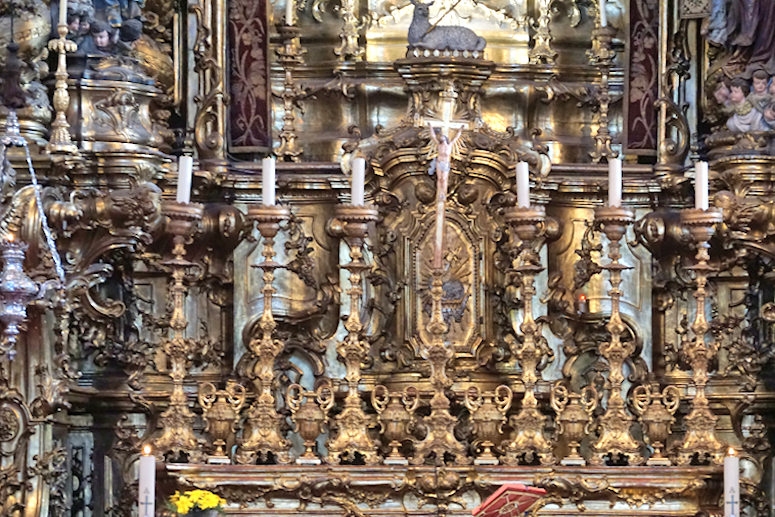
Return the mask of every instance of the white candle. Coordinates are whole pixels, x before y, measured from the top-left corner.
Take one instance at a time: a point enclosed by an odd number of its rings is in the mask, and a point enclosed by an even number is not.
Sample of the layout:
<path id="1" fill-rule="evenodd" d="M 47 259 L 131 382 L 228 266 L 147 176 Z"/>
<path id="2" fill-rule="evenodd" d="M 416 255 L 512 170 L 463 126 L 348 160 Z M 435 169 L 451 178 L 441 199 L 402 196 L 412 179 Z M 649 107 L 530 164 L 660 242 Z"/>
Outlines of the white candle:
<path id="1" fill-rule="evenodd" d="M 155 458 L 151 453 L 151 446 L 145 445 L 139 461 L 139 476 L 138 499 L 138 517 L 154 517 L 155 513 L 155 477 L 156 473 Z"/>
<path id="2" fill-rule="evenodd" d="M 736 517 L 740 516 L 740 507 L 739 476 L 739 458 L 733 448 L 730 448 L 727 455 L 724 459 L 724 517 Z"/>
<path id="3" fill-rule="evenodd" d="M 605 10 L 606 4 L 606 0 L 599 0 L 599 9 L 600 23 L 600 27 L 602 28 L 607 26 L 607 21 L 606 8 Z"/>
<path id="4" fill-rule="evenodd" d="M 709 187 L 708 172 L 708 163 L 703 161 L 698 161 L 695 165 L 695 209 L 707 210 L 709 206 L 709 196 L 708 191 Z"/>
<path id="5" fill-rule="evenodd" d="M 276 162 L 274 157 L 269 156 L 262 159 L 262 202 L 264 206 L 271 206 L 275 205 L 275 194 L 276 172 Z"/>
<path id="6" fill-rule="evenodd" d="M 608 178 L 609 182 L 608 199 L 608 207 L 621 207 L 622 197 L 622 163 L 620 158 L 609 158 L 609 171 Z"/>
<path id="7" fill-rule="evenodd" d="M 193 158 L 190 156 L 183 155 L 179 157 L 178 164 L 178 172 L 177 191 L 176 196 L 177 202 L 185 204 L 190 202 L 190 198 L 193 169 Z"/>
<path id="8" fill-rule="evenodd" d="M 294 0 L 286 0 L 285 23 L 288 27 L 294 25 Z"/>
<path id="9" fill-rule="evenodd" d="M 352 167 L 351 190 L 351 201 L 354 206 L 364 206 L 365 188 L 365 159 L 361 157 L 353 158 Z"/>
<path id="10" fill-rule="evenodd" d="M 528 163 L 521 161 L 517 163 L 516 171 L 517 183 L 517 206 L 520 208 L 530 208 L 530 195 L 529 174 Z"/>
<path id="11" fill-rule="evenodd" d="M 60 0 L 59 19 L 59 25 L 67 25 L 67 0 Z"/>

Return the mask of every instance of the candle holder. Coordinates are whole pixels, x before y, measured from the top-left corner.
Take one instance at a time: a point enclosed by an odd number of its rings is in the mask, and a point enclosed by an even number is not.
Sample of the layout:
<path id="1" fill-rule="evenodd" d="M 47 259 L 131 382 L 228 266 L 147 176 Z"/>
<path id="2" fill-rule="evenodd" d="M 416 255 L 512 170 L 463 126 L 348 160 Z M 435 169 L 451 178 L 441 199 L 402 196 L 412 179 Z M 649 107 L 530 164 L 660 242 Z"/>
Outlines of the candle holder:
<path id="1" fill-rule="evenodd" d="M 342 358 L 346 368 L 347 394 L 342 412 L 335 417 L 336 436 L 329 440 L 327 445 L 329 452 L 327 463 L 340 464 L 346 455 L 350 458 L 360 455 L 367 466 L 380 463 L 374 442 L 365 430 L 371 425 L 371 419 L 366 416 L 362 408 L 358 387 L 361 377 L 361 364 L 368 360 L 370 349 L 369 342 L 363 337 L 363 325 L 360 319 L 361 298 L 363 293 L 362 280 L 362 273 L 370 268 L 363 260 L 363 244 L 367 234 L 369 224 L 377 220 L 378 210 L 372 206 L 339 205 L 336 209 L 336 217 L 341 222 L 345 241 L 350 249 L 350 262 L 339 267 L 349 272 L 350 286 L 348 293 L 350 300 L 350 312 L 344 325 L 349 334 L 337 346 L 338 355 Z"/>
<path id="2" fill-rule="evenodd" d="M 607 72 L 613 64 L 616 56 L 616 52 L 612 48 L 613 39 L 616 34 L 616 30 L 608 25 L 601 27 L 599 22 L 599 18 L 595 16 L 595 27 L 592 33 L 592 48 L 587 51 L 587 56 L 591 65 L 603 66 Z"/>
<path id="3" fill-rule="evenodd" d="M 631 341 L 623 342 L 621 338 L 626 328 L 620 316 L 620 299 L 622 293 L 620 289 L 622 271 L 630 268 L 621 264 L 620 242 L 628 226 L 635 220 L 632 212 L 621 207 L 601 207 L 595 211 L 595 222 L 609 239 L 608 250 L 609 263 L 602 267 L 609 272 L 609 281 L 611 288 L 608 292 L 611 299 L 611 315 L 606 328 L 610 334 L 610 340 L 599 344 L 599 353 L 609 363 L 609 373 L 606 385 L 608 395 L 606 411 L 598 420 L 599 438 L 592 446 L 593 454 L 589 462 L 595 465 L 602 465 L 608 460 L 618 463 L 626 460 L 629 465 L 639 465 L 644 461 L 640 452 L 641 446 L 631 435 L 630 428 L 634 418 L 627 410 L 621 392 L 624 379 L 623 369 L 624 363 L 635 351 L 635 344 Z"/>
<path id="4" fill-rule="evenodd" d="M 563 465 L 570 466 L 586 466 L 586 460 L 580 455 L 579 450 L 582 439 L 591 432 L 592 414 L 597 406 L 598 393 L 592 385 L 585 386 L 579 393 L 570 392 L 561 380 L 552 386 L 550 403 L 557 415 L 557 431 L 558 435 L 568 440 L 569 453 L 559 462 Z"/>
<path id="5" fill-rule="evenodd" d="M 193 429 L 194 415 L 188 405 L 187 395 L 184 390 L 184 381 L 187 375 L 189 366 L 195 355 L 203 354 L 201 342 L 185 337 L 188 320 L 185 313 L 185 303 L 188 293 L 186 279 L 188 272 L 197 266 L 185 259 L 186 245 L 190 243 L 203 214 L 203 204 L 184 204 L 171 201 L 164 201 L 161 211 L 166 218 L 166 231 L 173 236 L 172 259 L 162 262 L 171 274 L 168 284 L 169 300 L 169 337 L 162 342 L 162 347 L 170 362 L 170 375 L 173 384 L 169 407 L 159 416 L 163 432 L 154 442 L 154 448 L 162 458 L 168 454 L 175 458 L 187 458 L 191 462 L 200 462 L 202 457 Z"/>
<path id="6" fill-rule="evenodd" d="M 79 155 L 77 147 L 72 141 L 69 124 L 66 118 L 66 112 L 69 107 L 68 76 L 66 58 L 68 52 L 72 53 L 78 49 L 74 41 L 67 39 L 68 31 L 68 25 L 60 19 L 60 23 L 57 26 L 57 37 L 49 41 L 48 46 L 49 50 L 58 54 L 57 69 L 54 75 L 55 79 L 55 89 L 53 97 L 53 104 L 56 114 L 51 126 L 51 132 L 47 148 L 51 154 L 62 154 Z"/>
<path id="7" fill-rule="evenodd" d="M 443 268 L 438 267 L 432 270 L 432 285 L 430 292 L 432 302 L 431 317 L 427 325 L 430 342 L 423 339 L 420 345 L 422 357 L 429 361 L 431 369 L 430 380 L 434 393 L 430 402 L 431 413 L 425 420 L 428 430 L 426 437 L 415 445 L 414 455 L 410 461 L 412 465 L 424 464 L 427 459 L 432 458 L 436 466 L 444 465 L 446 457 L 454 458 L 454 463 L 458 465 L 471 464 L 471 459 L 467 458 L 465 446 L 454 437 L 454 428 L 458 420 L 449 413 L 450 401 L 444 391 L 453 384 L 446 372 L 447 363 L 454 355 L 454 351 L 444 343 L 444 335 L 449 331 L 442 314 L 443 279 Z"/>
<path id="8" fill-rule="evenodd" d="M 363 29 L 365 22 L 359 20 L 355 14 L 356 4 L 354 0 L 342 0 L 339 11 L 343 21 L 342 30 L 339 35 L 341 42 L 339 46 L 334 49 L 335 55 L 337 55 L 340 62 L 348 60 L 349 58 L 360 59 L 365 52 L 365 48 L 359 45 L 359 33 Z"/>
<path id="9" fill-rule="evenodd" d="M 665 457 L 663 453 L 667 438 L 671 433 L 671 426 L 675 420 L 674 415 L 680 404 L 680 391 L 674 386 L 668 386 L 660 393 L 658 389 L 654 390 L 648 385 L 641 385 L 636 387 L 633 393 L 633 406 L 643 426 L 644 435 L 655 451 L 645 463 L 650 466 L 668 466 L 672 464 L 669 458 Z"/>
<path id="10" fill-rule="evenodd" d="M 317 438 L 323 433 L 328 422 L 328 413 L 334 404 L 333 390 L 329 381 L 319 385 L 315 391 L 307 391 L 298 384 L 293 384 L 288 387 L 286 399 L 291 412 L 291 417 L 296 431 L 304 441 L 305 451 L 302 456 L 296 459 L 296 464 L 311 465 L 320 465 L 321 461 L 314 450 Z"/>
<path id="11" fill-rule="evenodd" d="M 598 120 L 598 129 L 594 138 L 596 147 L 589 154 L 594 163 L 599 163 L 604 158 L 616 158 L 619 154 L 611 148 L 611 135 L 609 125 L 609 107 L 611 100 L 609 85 L 610 70 L 617 53 L 611 49 L 611 45 L 615 30 L 609 26 L 602 27 L 598 25 L 593 33 L 593 44 L 592 49 L 589 53 L 590 63 L 597 66 L 601 73 L 600 85 L 597 91 L 597 98 L 599 103 Z"/>
<path id="12" fill-rule="evenodd" d="M 293 77 L 294 68 L 304 63 L 303 56 L 307 51 L 300 46 L 300 28 L 292 25 L 278 24 L 276 26 L 282 43 L 275 51 L 279 61 L 284 71 L 283 91 L 281 95 L 284 110 L 283 123 L 279 137 L 281 142 L 275 152 L 283 161 L 299 162 L 303 151 L 298 147 L 295 123 L 295 112 L 298 102 L 305 94 L 304 90 L 297 85 Z"/>
<path id="13" fill-rule="evenodd" d="M 710 409 L 705 390 L 708 379 L 708 370 L 711 359 L 718 352 L 718 342 L 707 343 L 705 337 L 710 327 L 706 317 L 707 282 L 708 274 L 715 270 L 709 263 L 709 241 L 714 234 L 716 225 L 724 221 L 721 212 L 715 210 L 687 209 L 681 211 L 681 221 L 695 242 L 697 249 L 694 265 L 688 268 L 694 272 L 697 286 L 695 291 L 696 309 L 695 318 L 691 328 L 695 339 L 685 341 L 683 353 L 692 369 L 692 379 L 696 392 L 691 401 L 691 412 L 685 417 L 686 433 L 682 442 L 678 448 L 677 461 L 678 465 L 687 465 L 694 461 L 709 461 L 719 465 L 723 460 L 725 447 L 715 435 L 715 426 L 718 418 Z"/>
<path id="14" fill-rule="evenodd" d="M 245 427 L 236 454 L 236 462 L 242 464 L 253 464 L 257 461 L 268 462 L 274 459 L 277 463 L 286 464 L 290 462 L 289 448 L 292 444 L 282 436 L 281 427 L 285 419 L 277 412 L 275 399 L 272 390 L 275 377 L 274 368 L 276 358 L 284 347 L 284 343 L 273 336 L 277 325 L 272 310 L 272 300 L 275 292 L 274 281 L 274 271 L 282 266 L 274 260 L 274 240 L 280 228 L 280 223 L 290 217 L 290 211 L 287 207 L 272 205 L 249 206 L 248 218 L 255 223 L 264 242 L 262 254 L 263 261 L 253 266 L 260 268 L 263 273 L 263 312 L 246 346 L 252 355 L 248 375 L 253 383 L 257 397 L 246 413 Z"/>
<path id="15" fill-rule="evenodd" d="M 414 413 L 419 404 L 419 394 L 417 388 L 409 385 L 403 392 L 391 392 L 384 385 L 377 385 L 372 392 L 371 401 L 378 414 L 378 420 L 381 432 L 387 441 L 391 450 L 382 462 L 386 465 L 408 465 L 408 461 L 399 451 L 403 441 L 409 437 L 409 426 L 414 418 Z"/>
<path id="16" fill-rule="evenodd" d="M 492 392 L 481 393 L 478 387 L 473 386 L 466 391 L 464 403 L 470 412 L 473 426 L 473 433 L 476 438 L 477 457 L 474 461 L 474 465 L 496 465 L 500 462 L 491 449 L 498 443 L 503 430 L 503 426 L 507 420 L 505 415 L 511 405 L 513 395 L 512 391 L 508 386 L 500 385 Z"/>
<path id="17" fill-rule="evenodd" d="M 529 62 L 532 64 L 554 64 L 558 53 L 551 47 L 552 37 L 550 30 L 551 14 L 550 8 L 551 0 L 538 0 L 538 8 L 539 16 L 536 23 L 533 24 L 535 28 L 535 32 L 533 36 L 534 41 L 534 45 L 529 52 Z"/>
<path id="18" fill-rule="evenodd" d="M 538 366 L 552 353 L 541 334 L 541 327 L 535 320 L 533 314 L 533 299 L 536 293 L 535 286 L 535 277 L 544 269 L 540 263 L 539 250 L 545 241 L 546 218 L 543 206 L 532 206 L 527 208 L 513 207 L 506 210 L 505 218 L 519 240 L 519 252 L 515 269 L 520 279 L 520 295 L 523 305 L 523 320 L 518 330 L 522 335 L 522 343 L 514 342 L 511 346 L 511 352 L 518 361 L 522 370 L 522 381 L 525 387 L 525 393 L 520 412 L 509 419 L 509 425 L 514 430 L 511 440 L 504 445 L 504 463 L 511 465 L 533 463 L 533 455 L 538 457 L 542 465 L 554 464 L 556 460 L 552 453 L 552 447 L 544 432 L 547 417 L 538 408 L 538 403 L 535 395 L 536 385 L 539 379 Z"/>

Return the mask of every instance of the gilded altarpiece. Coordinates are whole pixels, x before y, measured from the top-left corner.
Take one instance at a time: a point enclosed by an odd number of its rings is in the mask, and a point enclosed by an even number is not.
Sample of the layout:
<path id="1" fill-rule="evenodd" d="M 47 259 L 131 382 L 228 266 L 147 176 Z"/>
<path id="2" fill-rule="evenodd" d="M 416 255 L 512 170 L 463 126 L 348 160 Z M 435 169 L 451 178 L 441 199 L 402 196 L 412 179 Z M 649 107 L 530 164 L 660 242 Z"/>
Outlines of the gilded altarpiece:
<path id="1" fill-rule="evenodd" d="M 717 515 L 729 504 L 743 505 L 742 517 L 771 514 L 772 345 L 775 316 L 771 127 L 744 131 L 725 109 L 724 81 L 772 58 L 771 44 L 737 49 L 717 34 L 703 33 L 704 16 L 722 17 L 718 6 L 771 3 L 555 0 L 398 2 L 255 2 L 148 2 L 140 7 L 141 45 L 123 47 L 122 54 L 75 54 L 77 36 L 64 22 L 44 49 L 53 16 L 42 2 L 20 3 L 13 31 L 21 47 L 18 69 L 3 60 L 1 185 L 0 491 L 3 515 L 131 515 L 138 507 L 138 459 L 145 444 L 157 460 L 157 516 L 177 489 L 206 488 L 223 497 L 226 515 L 343 515 L 359 517 L 463 517 L 504 482 L 521 482 L 546 489 L 535 514 L 644 517 Z M 740 500 L 722 498 L 722 465 L 729 446 L 741 457 Z M 709 206 L 690 207 L 700 190 L 689 153 L 711 161 Z M 623 197 L 617 201 L 608 168 L 624 150 Z M 63 17 L 88 15 L 88 2 L 69 2 Z M 29 106 L 13 97 L 13 73 L 19 72 Z M 273 163 L 276 204 L 260 183 Z M 353 185 L 363 165 L 364 200 Z M 272 149 L 278 162 L 260 160 Z M 471 48 L 451 48 L 469 37 Z"/>

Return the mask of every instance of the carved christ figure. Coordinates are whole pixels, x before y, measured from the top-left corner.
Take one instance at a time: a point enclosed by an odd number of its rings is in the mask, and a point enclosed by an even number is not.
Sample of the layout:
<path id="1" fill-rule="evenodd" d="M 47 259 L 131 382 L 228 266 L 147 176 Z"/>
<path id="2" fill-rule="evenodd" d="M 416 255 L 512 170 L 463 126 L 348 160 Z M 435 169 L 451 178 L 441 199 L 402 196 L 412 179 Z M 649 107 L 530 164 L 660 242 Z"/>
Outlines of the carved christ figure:
<path id="1" fill-rule="evenodd" d="M 433 269 L 438 269 L 442 268 L 443 262 L 443 235 L 445 219 L 445 206 L 451 156 L 453 147 L 462 134 L 462 127 L 460 127 L 454 137 L 450 140 L 443 134 L 437 136 L 435 128 L 431 127 L 431 138 L 436 146 L 435 170 L 436 180 L 436 213 L 434 247 L 433 264 Z"/>

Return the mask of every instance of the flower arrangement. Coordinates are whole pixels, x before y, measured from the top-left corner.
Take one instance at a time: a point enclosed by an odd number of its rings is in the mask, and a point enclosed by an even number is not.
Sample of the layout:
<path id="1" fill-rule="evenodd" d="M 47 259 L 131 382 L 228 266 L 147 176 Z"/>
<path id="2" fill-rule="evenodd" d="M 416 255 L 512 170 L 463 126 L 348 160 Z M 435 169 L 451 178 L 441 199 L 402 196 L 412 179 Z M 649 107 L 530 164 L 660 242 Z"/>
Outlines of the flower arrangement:
<path id="1" fill-rule="evenodd" d="M 180 515 L 188 515 L 194 512 L 211 510 L 220 511 L 222 506 L 226 504 L 225 499 L 207 490 L 194 489 L 182 493 L 178 491 L 169 499 L 173 510 Z"/>

